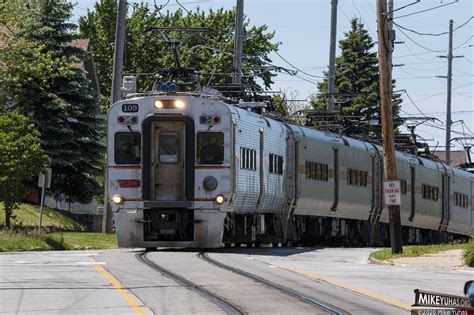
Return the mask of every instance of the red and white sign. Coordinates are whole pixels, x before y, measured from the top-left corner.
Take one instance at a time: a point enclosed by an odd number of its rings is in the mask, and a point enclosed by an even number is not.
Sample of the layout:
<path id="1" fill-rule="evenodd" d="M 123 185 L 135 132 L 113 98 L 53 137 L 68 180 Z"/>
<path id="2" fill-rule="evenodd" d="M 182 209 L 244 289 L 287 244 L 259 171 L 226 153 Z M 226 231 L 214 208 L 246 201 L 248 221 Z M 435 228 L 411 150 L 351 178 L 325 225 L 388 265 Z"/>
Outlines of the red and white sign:
<path id="1" fill-rule="evenodd" d="M 400 204 L 401 195 L 400 180 L 392 180 L 388 181 L 384 181 L 384 202 L 386 206 L 399 206 Z"/>

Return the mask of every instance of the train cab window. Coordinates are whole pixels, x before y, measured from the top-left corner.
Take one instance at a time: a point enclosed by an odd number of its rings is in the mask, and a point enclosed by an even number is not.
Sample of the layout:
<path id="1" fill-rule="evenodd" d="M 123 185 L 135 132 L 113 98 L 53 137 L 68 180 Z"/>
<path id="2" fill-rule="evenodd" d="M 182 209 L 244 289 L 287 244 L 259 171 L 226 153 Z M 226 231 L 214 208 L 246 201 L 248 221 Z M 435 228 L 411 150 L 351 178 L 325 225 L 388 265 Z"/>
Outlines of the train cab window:
<path id="1" fill-rule="evenodd" d="M 198 132 L 197 137 L 197 164 L 222 164 L 224 160 L 224 134 L 221 132 Z"/>
<path id="2" fill-rule="evenodd" d="M 114 134 L 114 160 L 116 164 L 141 164 L 141 134 L 137 132 L 119 132 Z"/>
<path id="3" fill-rule="evenodd" d="M 159 162 L 166 164 L 176 164 L 179 159 L 179 146 L 178 135 L 175 133 L 169 133 L 161 132 L 159 138 Z"/>

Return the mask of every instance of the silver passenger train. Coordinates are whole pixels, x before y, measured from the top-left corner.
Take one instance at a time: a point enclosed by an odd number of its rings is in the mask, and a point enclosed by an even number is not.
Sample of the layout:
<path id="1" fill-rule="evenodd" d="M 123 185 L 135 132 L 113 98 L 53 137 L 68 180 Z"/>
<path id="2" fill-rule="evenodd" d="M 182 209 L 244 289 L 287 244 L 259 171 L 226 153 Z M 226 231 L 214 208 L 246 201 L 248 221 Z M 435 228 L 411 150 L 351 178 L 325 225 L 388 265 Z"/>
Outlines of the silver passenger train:
<path id="1" fill-rule="evenodd" d="M 389 240 L 387 210 L 384 206 L 382 186 L 383 182 L 382 148 L 376 145 L 272 119 L 224 102 L 218 96 L 188 93 L 151 93 L 131 95 L 113 105 L 108 113 L 108 194 L 113 213 L 119 246 L 152 248 L 165 246 L 211 248 L 234 244 L 243 244 L 258 246 L 262 243 L 300 244 L 347 243 L 354 245 L 383 244 Z M 470 236 L 473 231 L 474 189 L 474 175 L 456 168 L 397 151 L 398 176 L 401 181 L 401 217 L 404 243 L 425 243 Z"/>

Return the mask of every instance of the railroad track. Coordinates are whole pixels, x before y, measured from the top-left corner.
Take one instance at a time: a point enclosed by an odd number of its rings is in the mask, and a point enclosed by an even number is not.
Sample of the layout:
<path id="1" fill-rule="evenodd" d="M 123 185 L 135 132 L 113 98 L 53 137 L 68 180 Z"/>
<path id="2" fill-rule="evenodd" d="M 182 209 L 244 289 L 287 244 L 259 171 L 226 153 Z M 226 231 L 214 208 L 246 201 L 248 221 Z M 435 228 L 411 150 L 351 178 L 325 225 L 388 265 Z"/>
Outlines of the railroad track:
<path id="1" fill-rule="evenodd" d="M 332 314 L 345 315 L 349 314 L 349 313 L 339 308 L 327 303 L 306 295 L 287 287 L 281 285 L 263 278 L 256 275 L 234 267 L 227 265 L 209 257 L 208 253 L 204 252 L 200 252 L 197 256 L 201 259 L 215 266 L 220 268 L 237 274 L 258 282 L 265 285 L 273 288 L 285 294 L 298 299 L 304 302 L 323 310 L 327 311 Z"/>
<path id="2" fill-rule="evenodd" d="M 159 265 L 147 258 L 147 252 L 143 251 L 135 255 L 137 260 L 165 276 L 166 277 L 171 279 L 176 282 L 180 285 L 198 294 L 211 302 L 216 305 L 228 314 L 236 315 L 241 314 L 246 314 L 242 309 L 216 294 L 205 289 L 198 284 L 191 281 Z"/>

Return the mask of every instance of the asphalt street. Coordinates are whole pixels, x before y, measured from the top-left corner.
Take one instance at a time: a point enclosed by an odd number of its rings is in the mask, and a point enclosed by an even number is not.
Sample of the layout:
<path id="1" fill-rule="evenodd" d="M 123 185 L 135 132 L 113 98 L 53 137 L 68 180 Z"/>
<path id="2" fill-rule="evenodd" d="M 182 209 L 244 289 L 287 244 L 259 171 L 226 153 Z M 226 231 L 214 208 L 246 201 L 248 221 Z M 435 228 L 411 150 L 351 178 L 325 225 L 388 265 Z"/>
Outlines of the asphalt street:
<path id="1" fill-rule="evenodd" d="M 142 315 L 152 313 L 141 301 L 127 292 L 114 286 L 113 277 L 104 269 L 105 263 L 95 259 L 99 252 L 71 251 L 59 251 L 55 252 L 40 252 L 4 253 L 0 254 L 0 314 L 137 314 L 140 310 Z"/>
<path id="2" fill-rule="evenodd" d="M 120 249 L 107 251 L 78 251 L 2 253 L 0 257 L 0 314 L 199 314 L 224 314 L 222 307 L 203 295 L 138 261 L 136 255 L 141 251 Z M 407 314 L 414 301 L 414 289 L 419 289 L 462 296 L 463 282 L 474 278 L 474 270 L 470 268 L 460 268 L 449 270 L 378 265 L 366 262 L 371 248 L 329 248 L 325 249 L 309 248 L 233 248 L 209 252 L 208 257 L 223 264 L 258 276 L 278 285 L 331 305 L 353 314 Z M 236 306 L 246 314 L 325 314 L 327 311 L 261 283 L 213 265 L 199 257 L 199 252 L 167 249 L 146 254 L 150 260 L 192 282 L 198 287 L 208 291 Z"/>

